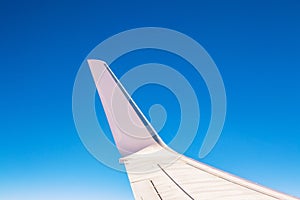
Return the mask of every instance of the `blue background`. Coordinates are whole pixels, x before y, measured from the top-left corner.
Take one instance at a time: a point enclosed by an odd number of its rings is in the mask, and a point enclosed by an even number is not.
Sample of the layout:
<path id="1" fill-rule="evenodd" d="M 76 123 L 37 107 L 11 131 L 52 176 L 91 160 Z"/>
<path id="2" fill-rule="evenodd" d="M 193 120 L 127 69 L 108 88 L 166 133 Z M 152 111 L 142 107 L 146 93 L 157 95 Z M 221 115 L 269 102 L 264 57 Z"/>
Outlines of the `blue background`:
<path id="1" fill-rule="evenodd" d="M 300 104 L 300 37 L 300 4 L 297 0 L 281 1 L 167 1 L 163 2 L 155 1 L 94 1 L 84 2 L 64 1 L 50 2 L 30 1 L 0 1 L 0 56 L 1 60 L 0 77 L 1 100 L 0 129 L 0 199 L 133 199 L 126 174 L 112 170 L 100 163 L 87 152 L 77 135 L 72 116 L 72 91 L 76 73 L 87 54 L 100 42 L 113 35 L 128 29 L 147 26 L 165 27 L 185 33 L 203 45 L 217 65 L 223 78 L 226 89 L 228 105 L 227 117 L 221 138 L 211 153 L 201 161 L 221 169 L 270 187 L 300 197 Z M 177 66 L 181 61 L 166 53 L 148 51 L 128 55 L 113 64 L 112 68 L 119 77 L 124 73 L 118 66 L 127 62 L 132 57 L 143 63 L 158 57 L 165 63 Z M 145 86 L 134 94 L 134 98 L 145 114 L 151 103 L 156 103 L 161 100 L 142 97 L 162 89 L 156 86 L 149 88 Z M 167 141 L 173 135 L 164 135 L 177 129 L 178 104 L 165 108 L 174 117 L 161 132 L 161 136 Z M 199 134 L 186 154 L 198 160 L 198 152 L 204 135 Z M 201 108 L 203 121 L 199 133 L 207 128 L 209 117 L 209 109 Z M 204 86 L 199 88 L 198 96 L 203 96 L 204 105 L 209 105 L 208 95 Z M 167 92 L 161 98 L 162 104 L 174 97 Z M 192 82 L 199 79 L 186 72 Z"/>

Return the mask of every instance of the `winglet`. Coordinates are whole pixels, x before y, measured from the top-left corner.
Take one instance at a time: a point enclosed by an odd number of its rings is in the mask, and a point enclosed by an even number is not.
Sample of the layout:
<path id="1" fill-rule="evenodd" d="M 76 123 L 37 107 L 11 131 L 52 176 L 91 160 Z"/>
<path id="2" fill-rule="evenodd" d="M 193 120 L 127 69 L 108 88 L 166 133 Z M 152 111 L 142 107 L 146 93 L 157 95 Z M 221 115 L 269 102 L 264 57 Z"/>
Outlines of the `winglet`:
<path id="1" fill-rule="evenodd" d="M 105 62 L 100 60 L 87 60 L 98 92 L 113 136 L 117 147 L 122 156 L 127 156 L 143 149 L 151 145 L 163 143 L 156 132 L 121 84 Z"/>

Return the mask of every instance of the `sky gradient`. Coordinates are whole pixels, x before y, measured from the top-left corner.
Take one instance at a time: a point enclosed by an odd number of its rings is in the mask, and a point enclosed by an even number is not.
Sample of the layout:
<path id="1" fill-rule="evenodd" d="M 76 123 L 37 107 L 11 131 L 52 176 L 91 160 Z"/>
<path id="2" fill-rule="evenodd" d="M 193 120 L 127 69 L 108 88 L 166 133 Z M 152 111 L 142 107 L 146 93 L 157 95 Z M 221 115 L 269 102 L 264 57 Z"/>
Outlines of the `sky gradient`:
<path id="1" fill-rule="evenodd" d="M 239 176 L 283 192 L 300 197 L 300 79 L 300 4 L 297 0 L 281 1 L 169 1 L 163 2 L 155 1 L 98 1 L 80 2 L 66 1 L 48 2 L 30 1 L 24 2 L 18 1 L 0 2 L 0 56 L 1 60 L 0 77 L 1 100 L 0 125 L 0 199 L 10 200 L 61 199 L 133 199 L 127 175 L 111 169 L 103 165 L 90 155 L 79 139 L 73 120 L 72 111 L 72 90 L 77 71 L 88 53 L 102 41 L 119 32 L 134 28 L 151 26 L 170 28 L 181 32 L 193 38 L 203 46 L 216 63 L 224 81 L 227 98 L 227 114 L 224 128 L 219 141 L 211 153 L 202 160 L 197 157 L 210 118 L 209 97 L 201 77 L 195 76 L 185 61 L 167 52 L 151 50 L 133 52 L 121 57 L 110 66 L 118 77 L 136 65 L 154 61 L 171 66 L 178 70 L 190 80 L 201 102 L 201 121 L 199 133 L 186 153 L 190 157 Z M 159 135 L 167 142 L 178 126 L 178 106 L 171 93 L 164 88 L 155 85 L 142 87 L 134 93 L 133 98 L 147 117 L 150 105 L 159 103 L 164 105 L 169 117 Z M 100 123 L 106 124 L 100 102 L 96 100 L 96 106 Z M 111 137 L 108 127 L 107 136 Z M 154 94 L 163 94 L 159 98 Z"/>

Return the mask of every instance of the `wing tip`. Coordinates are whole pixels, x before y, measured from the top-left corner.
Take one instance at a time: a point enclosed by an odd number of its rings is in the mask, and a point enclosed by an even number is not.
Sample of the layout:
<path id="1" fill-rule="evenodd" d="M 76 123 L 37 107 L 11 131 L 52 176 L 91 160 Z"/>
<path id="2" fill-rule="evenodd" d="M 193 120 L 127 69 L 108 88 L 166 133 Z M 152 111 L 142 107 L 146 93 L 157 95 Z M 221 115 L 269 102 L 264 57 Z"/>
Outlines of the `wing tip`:
<path id="1" fill-rule="evenodd" d="M 99 63 L 103 65 L 107 66 L 107 63 L 105 61 L 97 59 L 87 59 L 87 61 L 90 66 L 96 64 L 96 63 L 99 64 Z"/>

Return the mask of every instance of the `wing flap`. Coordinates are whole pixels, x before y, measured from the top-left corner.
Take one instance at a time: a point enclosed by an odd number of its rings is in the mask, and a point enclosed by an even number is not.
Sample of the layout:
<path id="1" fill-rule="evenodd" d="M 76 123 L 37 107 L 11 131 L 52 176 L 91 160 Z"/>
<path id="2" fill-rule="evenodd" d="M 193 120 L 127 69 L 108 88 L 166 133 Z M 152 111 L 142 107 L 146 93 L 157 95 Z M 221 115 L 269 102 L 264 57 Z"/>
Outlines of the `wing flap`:
<path id="1" fill-rule="evenodd" d="M 134 192 L 135 199 L 152 200 L 160 200 L 162 199 L 155 186 L 152 180 L 143 180 L 145 181 L 141 181 L 135 182 L 131 184 L 132 188 L 134 188 L 135 194 Z"/>

